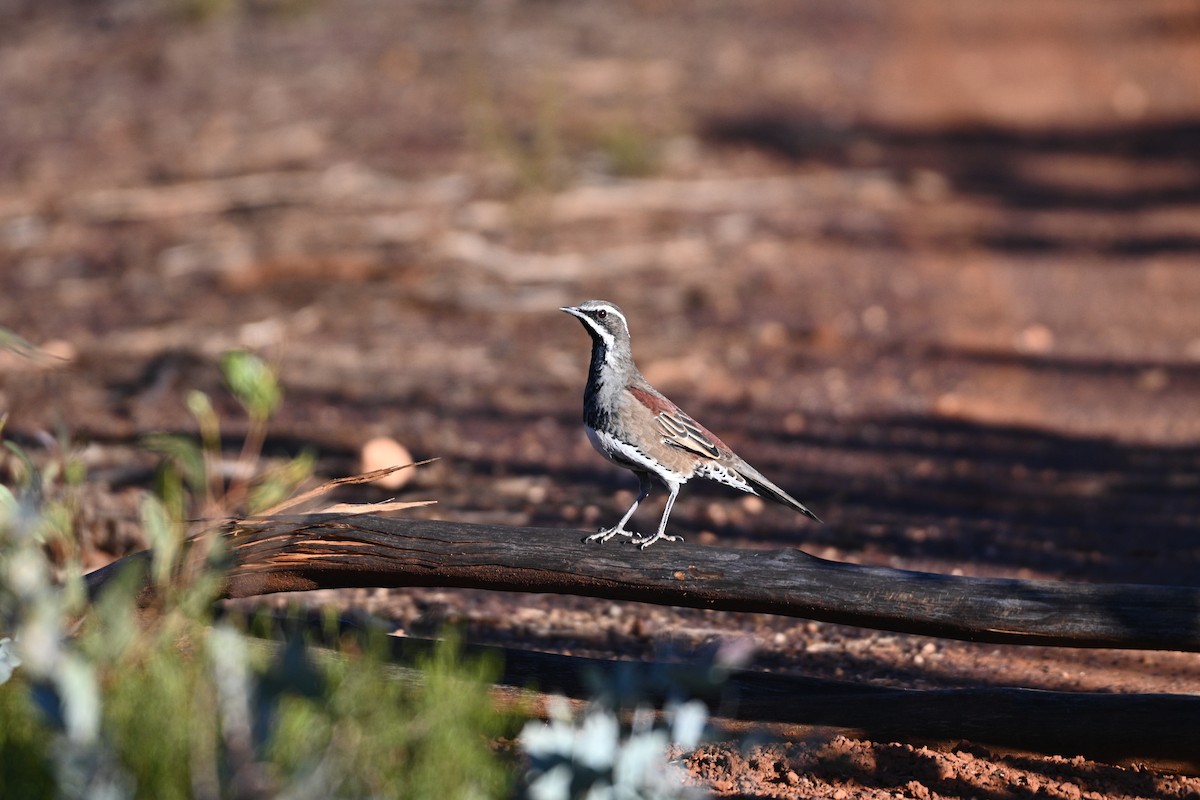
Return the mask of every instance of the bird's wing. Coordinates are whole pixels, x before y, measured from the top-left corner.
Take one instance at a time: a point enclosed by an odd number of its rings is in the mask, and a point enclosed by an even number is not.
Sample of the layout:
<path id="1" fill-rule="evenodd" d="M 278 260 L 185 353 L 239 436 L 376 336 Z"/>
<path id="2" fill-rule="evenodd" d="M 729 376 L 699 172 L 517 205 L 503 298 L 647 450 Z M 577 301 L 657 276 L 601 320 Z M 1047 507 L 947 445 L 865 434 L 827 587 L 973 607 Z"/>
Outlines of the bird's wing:
<path id="1" fill-rule="evenodd" d="M 652 416 L 654 425 L 662 435 L 662 441 L 669 446 L 685 451 L 704 460 L 696 465 L 697 474 L 791 507 L 819 522 L 819 518 L 805 506 L 760 473 L 737 455 L 717 437 L 660 393 L 650 388 L 631 386 L 628 391 Z"/>
<path id="2" fill-rule="evenodd" d="M 668 445 L 692 452 L 699 456 L 710 459 L 718 459 L 722 453 L 718 441 L 702 426 L 683 412 L 677 410 L 673 413 L 661 412 L 654 418 L 659 429 L 663 434 L 663 441 Z"/>
<path id="3" fill-rule="evenodd" d="M 664 443 L 706 459 L 717 459 L 729 451 L 722 441 L 680 409 L 671 401 L 657 391 L 633 385 L 629 390 L 633 397 L 652 414 L 655 427 L 661 435 Z"/>

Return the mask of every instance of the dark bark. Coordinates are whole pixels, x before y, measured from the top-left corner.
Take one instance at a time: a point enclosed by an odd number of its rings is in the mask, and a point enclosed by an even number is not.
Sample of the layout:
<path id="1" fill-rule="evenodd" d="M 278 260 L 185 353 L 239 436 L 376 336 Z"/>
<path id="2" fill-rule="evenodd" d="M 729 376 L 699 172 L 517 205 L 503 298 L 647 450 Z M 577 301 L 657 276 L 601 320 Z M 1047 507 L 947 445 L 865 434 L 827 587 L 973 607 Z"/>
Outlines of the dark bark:
<path id="1" fill-rule="evenodd" d="M 604 545 L 581 543 L 579 532 L 365 516 L 344 517 L 310 516 L 244 524 L 224 534 L 234 561 L 228 577 L 226 597 L 326 588 L 430 586 L 580 595 L 687 607 L 756 612 L 971 641 L 1058 646 L 1200 651 L 1200 588 L 1138 585 L 1113 585 L 959 577 L 826 561 L 797 550 L 755 550 L 662 543 L 643 551 L 615 541 Z M 95 592 L 121 568 L 121 562 L 88 575 L 89 587 Z"/>

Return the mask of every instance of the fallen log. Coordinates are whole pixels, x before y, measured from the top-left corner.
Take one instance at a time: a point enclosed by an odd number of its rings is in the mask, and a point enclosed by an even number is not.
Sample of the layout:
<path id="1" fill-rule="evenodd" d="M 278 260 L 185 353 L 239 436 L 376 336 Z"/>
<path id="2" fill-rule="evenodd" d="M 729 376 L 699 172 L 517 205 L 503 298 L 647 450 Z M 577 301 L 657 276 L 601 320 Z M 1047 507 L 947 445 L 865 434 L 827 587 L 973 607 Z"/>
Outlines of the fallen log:
<path id="1" fill-rule="evenodd" d="M 494 647 L 502 659 L 503 671 L 498 683 L 520 693 L 532 686 L 584 701 L 593 696 L 598 676 L 604 685 L 630 684 L 630 670 L 648 677 L 641 682 L 656 689 L 649 699 L 660 703 L 670 695 L 669 686 L 707 702 L 713 715 L 726 720 L 824 728 L 876 741 L 924 742 L 956 746 L 964 740 L 993 747 L 1072 757 L 1078 755 L 1113 763 L 1153 763 L 1163 768 L 1195 774 L 1200 765 L 1200 696 L 1180 694 L 1112 694 L 997 687 L 939 689 L 904 689 L 794 675 L 735 669 L 718 682 L 706 676 L 707 669 L 688 664 L 638 663 Z M 416 643 L 399 639 L 393 651 L 410 650 Z M 485 649 L 468 647 L 468 654 L 477 654 Z"/>
<path id="2" fill-rule="evenodd" d="M 1081 647 L 1200 651 L 1200 587 L 1094 584 L 963 577 L 827 561 L 796 550 L 762 550 L 671 544 L 642 550 L 619 544 L 582 544 L 579 532 L 372 516 L 310 515 L 239 522 L 220 534 L 233 558 L 223 595 L 236 599 L 268 593 L 332 588 L 434 586 L 577 595 L 687 607 L 774 614 L 878 629 L 980 642 Z M 86 581 L 93 596 L 128 563 L 148 562 L 142 553 L 88 574 Z"/>
<path id="3" fill-rule="evenodd" d="M 827 737 L 836 732 L 870 740 L 926 743 L 940 749 L 961 748 L 964 741 L 1000 750 L 1092 758 L 1113 763 L 1142 763 L 1195 775 L 1200 766 L 1200 696 L 1180 694 L 1119 694 L 1039 690 L 1009 687 L 907 689 L 773 672 L 721 668 L 712 664 L 606 659 L 490 645 L 464 644 L 464 657 L 491 659 L 501 667 L 493 693 L 499 701 L 526 709 L 535 701 L 534 713 L 545 714 L 547 698 L 554 695 L 582 703 L 596 699 L 598 686 L 625 691 L 616 701 L 625 709 L 645 703 L 660 709 L 671 700 L 698 699 L 706 703 L 718 729 L 738 730 L 746 724 L 767 725 L 784 738 Z M 300 618 L 266 614 L 279 625 L 274 635 L 299 636 L 306 644 L 337 648 L 344 638 L 364 632 L 360 625 L 347 619 L 333 629 L 317 611 Z M 417 680 L 421 673 L 413 669 L 434 650 L 434 639 L 391 636 L 388 655 L 400 679 Z M 272 641 L 264 646 L 277 650 L 284 645 Z M 325 657 L 335 658 L 334 651 L 324 651 Z"/>

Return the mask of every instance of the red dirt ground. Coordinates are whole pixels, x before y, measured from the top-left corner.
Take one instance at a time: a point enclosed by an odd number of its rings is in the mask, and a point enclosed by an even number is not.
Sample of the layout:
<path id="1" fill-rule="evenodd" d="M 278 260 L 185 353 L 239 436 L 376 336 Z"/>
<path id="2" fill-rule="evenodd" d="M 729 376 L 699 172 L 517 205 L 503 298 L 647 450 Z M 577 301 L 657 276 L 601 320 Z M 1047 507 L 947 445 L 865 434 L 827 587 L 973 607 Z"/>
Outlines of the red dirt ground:
<path id="1" fill-rule="evenodd" d="M 440 456 L 399 494 L 439 502 L 414 514 L 581 530 L 612 522 L 633 496 L 634 481 L 593 454 L 578 425 L 588 339 L 557 307 L 603 296 L 625 307 L 644 374 L 764 472 L 820 513 L 823 526 L 716 487 L 687 486 L 671 520 L 690 546 L 802 547 L 821 557 L 972 575 L 1196 585 L 1200 553 L 1200 13 L 1191 2 L 877 2 L 751 3 L 575 2 L 392 3 L 274 0 L 245 3 L 15 0 L 0 10 L 0 324 L 66 360 L 42 365 L 0 353 L 0 409 L 10 413 L 7 431 L 38 451 L 61 429 L 79 442 L 90 473 L 84 510 L 94 566 L 142 546 L 135 509 L 155 466 L 139 439 L 150 431 L 194 431 L 183 396 L 196 387 L 218 399 L 235 447 L 238 414 L 221 392 L 215 359 L 228 347 L 252 347 L 277 363 L 287 397 L 267 444 L 271 458 L 315 448 L 322 477 L 352 473 L 367 439 L 392 435 L 419 457 Z M 456 619 L 480 642 L 613 657 L 677 656 L 727 638 L 752 637 L 756 668 L 920 688 L 997 685 L 1113 692 L 1200 692 L 1198 655 L 975 645 L 755 616 L 450 590 L 339 592 L 304 599 L 367 609 L 416 634 Z M 718 742 L 682 758 L 699 784 L 729 797 L 1198 797 L 1200 780 L 1157 768 L 993 751 L 968 743 L 869 742 L 826 731 L 745 751 Z M 648 526 L 662 507 L 651 502 L 636 522 Z"/>

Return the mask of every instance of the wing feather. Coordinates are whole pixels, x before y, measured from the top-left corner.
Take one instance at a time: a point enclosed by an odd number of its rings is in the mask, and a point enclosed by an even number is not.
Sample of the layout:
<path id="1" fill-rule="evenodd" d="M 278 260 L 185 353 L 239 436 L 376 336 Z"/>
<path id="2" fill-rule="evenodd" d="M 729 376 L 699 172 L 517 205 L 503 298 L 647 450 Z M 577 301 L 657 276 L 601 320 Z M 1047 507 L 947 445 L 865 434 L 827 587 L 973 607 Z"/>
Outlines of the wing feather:
<path id="1" fill-rule="evenodd" d="M 662 412 L 655 419 L 664 436 L 663 441 L 669 445 L 692 452 L 704 458 L 715 459 L 720 458 L 721 452 L 719 444 L 710 437 L 705 429 L 681 411 L 673 413 Z"/>
<path id="2" fill-rule="evenodd" d="M 633 397 L 654 416 L 654 420 L 663 437 L 664 443 L 706 459 L 718 459 L 730 451 L 719 438 L 676 406 L 673 402 L 648 386 L 629 386 L 628 390 Z"/>

